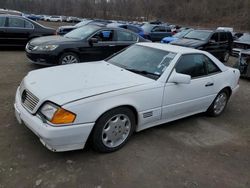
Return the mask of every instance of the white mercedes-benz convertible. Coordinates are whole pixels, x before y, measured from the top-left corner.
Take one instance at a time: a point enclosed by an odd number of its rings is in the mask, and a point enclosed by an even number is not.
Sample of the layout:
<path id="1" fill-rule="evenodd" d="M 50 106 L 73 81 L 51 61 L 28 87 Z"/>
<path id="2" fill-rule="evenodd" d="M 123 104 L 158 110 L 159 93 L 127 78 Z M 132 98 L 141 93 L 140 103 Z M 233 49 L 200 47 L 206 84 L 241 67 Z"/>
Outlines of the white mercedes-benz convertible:
<path id="1" fill-rule="evenodd" d="M 171 45 L 151 43 L 138 43 L 104 61 L 68 65 L 32 71 L 24 78 L 17 90 L 14 104 L 16 117 L 19 123 L 23 123 L 37 135 L 42 143 L 49 149 L 53 151 L 64 151 L 82 149 L 87 141 L 91 141 L 92 147 L 101 152 L 111 152 L 123 147 L 133 133 L 151 127 L 178 119 L 198 113 L 205 112 L 213 116 L 218 116 L 223 112 L 229 99 L 240 88 L 238 83 L 240 74 L 238 70 L 226 66 L 209 53 L 203 51 Z"/>

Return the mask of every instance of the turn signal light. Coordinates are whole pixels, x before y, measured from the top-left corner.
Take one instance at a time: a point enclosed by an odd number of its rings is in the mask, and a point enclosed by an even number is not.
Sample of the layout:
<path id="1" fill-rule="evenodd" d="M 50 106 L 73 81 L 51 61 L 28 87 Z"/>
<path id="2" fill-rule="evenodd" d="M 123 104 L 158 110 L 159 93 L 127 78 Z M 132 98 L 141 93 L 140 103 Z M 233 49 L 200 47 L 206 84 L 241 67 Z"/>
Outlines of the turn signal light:
<path id="1" fill-rule="evenodd" d="M 68 111 L 62 108 L 59 108 L 55 113 L 51 121 L 51 123 L 56 124 L 66 124 L 73 123 L 76 117 L 76 115 L 71 112 Z"/>

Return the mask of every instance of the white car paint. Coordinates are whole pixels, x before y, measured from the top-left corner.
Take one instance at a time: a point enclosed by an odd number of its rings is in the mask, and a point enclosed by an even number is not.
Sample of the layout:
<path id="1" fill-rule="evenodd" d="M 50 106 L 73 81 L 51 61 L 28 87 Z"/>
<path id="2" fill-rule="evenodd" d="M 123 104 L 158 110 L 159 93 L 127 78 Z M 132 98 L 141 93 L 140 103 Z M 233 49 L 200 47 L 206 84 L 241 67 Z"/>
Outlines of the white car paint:
<path id="1" fill-rule="evenodd" d="M 234 94 L 239 87 L 238 83 L 239 75 L 239 70 L 227 67 L 209 53 L 193 49 L 170 45 L 151 43 L 136 44 L 173 52 L 177 54 L 170 64 L 159 79 L 155 80 L 136 74 L 103 61 L 62 66 L 32 71 L 25 77 L 16 92 L 15 108 L 17 118 L 32 130 L 40 139 L 43 144 L 52 151 L 66 151 L 84 148 L 86 142 L 96 121 L 101 115 L 109 110 L 119 106 L 130 106 L 136 111 L 137 119 L 137 123 L 136 132 L 153 126 L 171 121 L 194 114 L 206 111 L 213 101 L 218 93 L 225 87 L 230 87 Z M 203 54 L 210 58 L 220 69 L 221 73 L 211 75 L 197 79 L 192 79 L 189 84 L 177 84 L 166 81 L 173 75 L 175 65 L 183 54 L 192 54 L 195 53 Z M 43 122 L 37 112 L 45 101 L 50 101 L 61 106 L 65 109 L 75 113 L 77 116 L 73 124 L 57 127 L 48 122 Z M 22 105 L 21 98 L 21 94 L 24 89 L 28 90 L 38 98 L 39 102 L 33 111 L 27 109 Z M 209 82 L 215 82 L 214 86 L 205 88 L 204 85 Z M 144 117 L 152 113 L 152 116 Z"/>

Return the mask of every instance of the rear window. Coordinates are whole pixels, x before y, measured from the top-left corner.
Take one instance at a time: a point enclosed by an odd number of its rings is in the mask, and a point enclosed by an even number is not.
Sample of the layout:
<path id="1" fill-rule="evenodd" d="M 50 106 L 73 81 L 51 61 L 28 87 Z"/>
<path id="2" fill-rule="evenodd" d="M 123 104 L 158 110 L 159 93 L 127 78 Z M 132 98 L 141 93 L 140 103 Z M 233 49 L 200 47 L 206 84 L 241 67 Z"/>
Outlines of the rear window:
<path id="1" fill-rule="evenodd" d="M 4 27 L 5 25 L 5 19 L 7 18 L 3 17 L 0 17 L 0 27 Z"/>

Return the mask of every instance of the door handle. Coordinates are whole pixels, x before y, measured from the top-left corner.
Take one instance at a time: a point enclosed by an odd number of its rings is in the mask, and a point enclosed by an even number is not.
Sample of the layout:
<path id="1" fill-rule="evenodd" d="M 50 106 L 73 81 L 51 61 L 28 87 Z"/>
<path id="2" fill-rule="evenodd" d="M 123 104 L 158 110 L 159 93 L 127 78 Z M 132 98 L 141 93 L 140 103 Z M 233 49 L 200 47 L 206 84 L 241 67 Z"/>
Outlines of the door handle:
<path id="1" fill-rule="evenodd" d="M 213 86 L 215 84 L 211 82 L 209 82 L 204 86 L 206 87 Z"/>
<path id="2" fill-rule="evenodd" d="M 117 45 L 109 45 L 109 47 L 113 47 Z"/>

